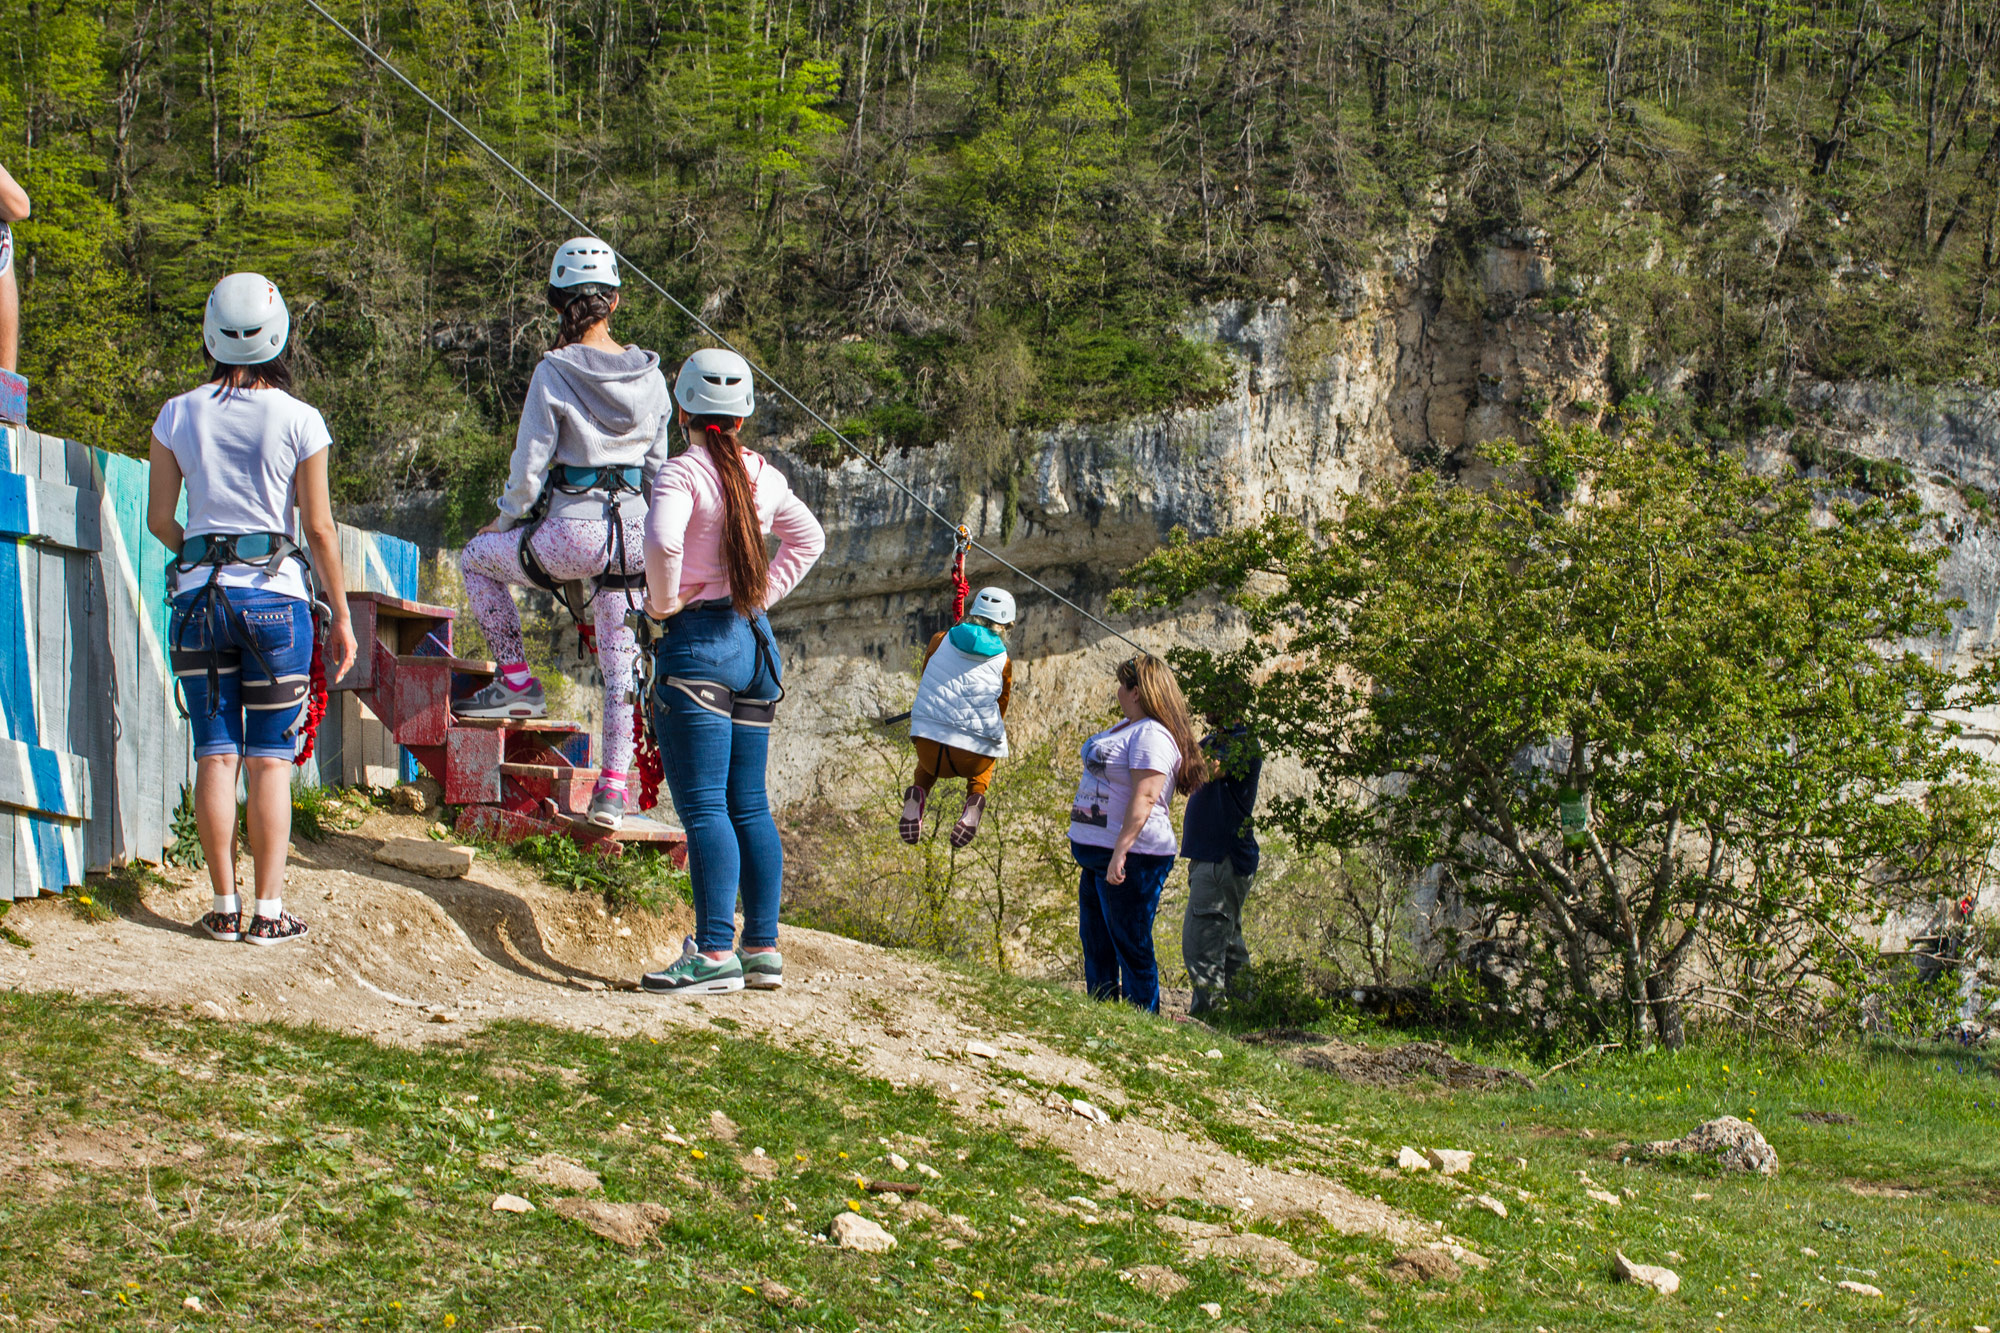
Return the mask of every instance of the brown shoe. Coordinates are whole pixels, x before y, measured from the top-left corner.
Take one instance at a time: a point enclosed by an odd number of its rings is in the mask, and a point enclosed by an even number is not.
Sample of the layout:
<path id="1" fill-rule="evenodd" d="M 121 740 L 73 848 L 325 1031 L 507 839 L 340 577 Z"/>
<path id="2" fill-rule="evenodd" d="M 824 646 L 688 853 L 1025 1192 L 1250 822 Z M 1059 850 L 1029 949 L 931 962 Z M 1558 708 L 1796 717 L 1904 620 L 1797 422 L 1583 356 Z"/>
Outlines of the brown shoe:
<path id="1" fill-rule="evenodd" d="M 916 845 L 921 835 L 923 817 L 927 803 L 928 791 L 913 785 L 906 790 L 904 808 L 899 824 L 899 834 L 906 843 Z"/>
<path id="2" fill-rule="evenodd" d="M 953 827 L 950 838 L 953 848 L 962 848 L 970 844 L 977 835 L 986 797 L 982 794 L 968 796 L 962 815 Z"/>

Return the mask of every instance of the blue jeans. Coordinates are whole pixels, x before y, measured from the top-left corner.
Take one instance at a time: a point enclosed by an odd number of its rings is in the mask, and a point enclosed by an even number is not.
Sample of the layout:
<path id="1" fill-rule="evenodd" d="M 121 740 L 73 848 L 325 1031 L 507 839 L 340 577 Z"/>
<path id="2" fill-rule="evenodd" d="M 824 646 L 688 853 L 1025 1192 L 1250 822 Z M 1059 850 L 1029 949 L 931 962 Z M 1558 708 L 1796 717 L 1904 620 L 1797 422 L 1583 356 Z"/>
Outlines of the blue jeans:
<path id="1" fill-rule="evenodd" d="M 667 786 L 687 837 L 697 948 L 710 952 L 730 949 L 735 942 L 735 914 L 740 890 L 744 919 L 743 948 L 776 945 L 783 865 L 782 847 L 769 806 L 765 780 L 770 726 L 737 720 L 715 709 L 714 696 L 676 686 L 673 681 L 718 685 L 743 700 L 775 700 L 781 693 L 781 669 L 767 619 L 760 613 L 752 623 L 725 605 L 698 604 L 666 620 L 665 636 L 655 649 L 655 674 L 650 706 Z"/>
<path id="2" fill-rule="evenodd" d="M 168 642 L 173 649 L 197 652 L 222 649 L 211 699 L 207 669 L 191 669 L 175 673 L 185 703 L 197 758 L 223 754 L 292 759 L 297 752 L 297 737 L 307 703 L 279 708 L 245 707 L 242 684 L 270 680 L 309 680 L 316 639 L 310 603 L 270 591 L 224 587 L 205 613 L 192 609 L 202 590 L 195 587 L 173 597 Z"/>
<path id="3" fill-rule="evenodd" d="M 1127 853 L 1123 884 L 1110 884 L 1105 878 L 1112 850 L 1071 841 L 1073 857 L 1081 869 L 1079 881 L 1079 927 L 1088 993 L 1096 999 L 1120 999 L 1153 1013 L 1159 1010 L 1158 970 L 1153 941 L 1153 925 L 1163 888 L 1175 860 L 1174 856 Z"/>

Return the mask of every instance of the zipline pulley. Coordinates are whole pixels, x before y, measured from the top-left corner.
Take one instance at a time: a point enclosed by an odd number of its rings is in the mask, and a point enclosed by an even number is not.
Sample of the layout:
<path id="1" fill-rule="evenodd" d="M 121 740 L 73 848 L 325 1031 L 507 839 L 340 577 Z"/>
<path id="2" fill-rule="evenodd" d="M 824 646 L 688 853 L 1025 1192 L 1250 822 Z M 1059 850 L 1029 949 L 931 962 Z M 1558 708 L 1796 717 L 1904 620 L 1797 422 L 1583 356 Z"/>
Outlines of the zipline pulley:
<path id="1" fill-rule="evenodd" d="M 965 560 L 971 544 L 971 535 L 966 525 L 960 525 L 957 529 L 954 557 L 951 574 L 953 585 L 953 600 L 952 621 L 954 625 L 963 621 L 966 603 L 970 590 L 964 571 Z"/>

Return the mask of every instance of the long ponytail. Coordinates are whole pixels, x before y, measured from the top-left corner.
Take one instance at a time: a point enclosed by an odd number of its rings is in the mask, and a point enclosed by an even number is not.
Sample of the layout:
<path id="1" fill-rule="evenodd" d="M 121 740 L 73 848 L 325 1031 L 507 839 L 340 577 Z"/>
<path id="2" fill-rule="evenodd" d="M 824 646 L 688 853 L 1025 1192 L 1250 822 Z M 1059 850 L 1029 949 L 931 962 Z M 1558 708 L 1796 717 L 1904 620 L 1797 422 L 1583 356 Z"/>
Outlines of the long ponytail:
<path id="1" fill-rule="evenodd" d="M 763 610 L 768 589 L 768 560 L 753 487 L 738 440 L 739 419 L 705 415 L 690 418 L 688 425 L 691 442 L 704 444 L 721 483 L 724 500 L 724 516 L 721 549 L 731 588 L 732 608 L 747 619 Z"/>

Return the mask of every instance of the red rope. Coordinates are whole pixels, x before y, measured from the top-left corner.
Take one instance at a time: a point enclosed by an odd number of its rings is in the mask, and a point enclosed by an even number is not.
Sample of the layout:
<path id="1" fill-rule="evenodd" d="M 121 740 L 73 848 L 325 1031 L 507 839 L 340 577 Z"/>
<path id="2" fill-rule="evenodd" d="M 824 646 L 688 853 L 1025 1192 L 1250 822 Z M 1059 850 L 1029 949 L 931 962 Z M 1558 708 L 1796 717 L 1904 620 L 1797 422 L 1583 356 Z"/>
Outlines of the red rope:
<path id="1" fill-rule="evenodd" d="M 663 779 L 663 767 L 658 745 L 648 726 L 643 700 L 637 700 L 634 705 L 635 766 L 638 777 L 638 798 L 636 808 L 641 811 L 651 810 L 658 805 L 659 790 Z"/>
<path id="2" fill-rule="evenodd" d="M 964 572 L 964 565 L 969 543 L 969 533 L 966 528 L 960 527 L 951 575 L 954 595 L 952 619 L 955 625 L 964 619 L 966 603 L 970 588 Z"/>
<path id="3" fill-rule="evenodd" d="M 317 634 L 311 662 L 310 691 L 305 722 L 302 732 L 304 740 L 301 751 L 295 759 L 295 765 L 302 766 L 313 757 L 317 733 L 327 711 L 329 695 L 323 658 L 324 636 Z"/>

